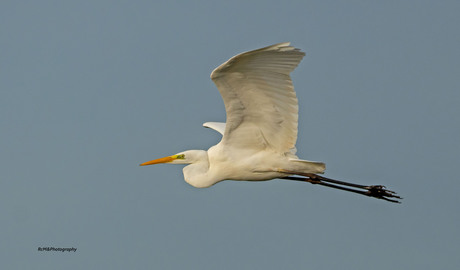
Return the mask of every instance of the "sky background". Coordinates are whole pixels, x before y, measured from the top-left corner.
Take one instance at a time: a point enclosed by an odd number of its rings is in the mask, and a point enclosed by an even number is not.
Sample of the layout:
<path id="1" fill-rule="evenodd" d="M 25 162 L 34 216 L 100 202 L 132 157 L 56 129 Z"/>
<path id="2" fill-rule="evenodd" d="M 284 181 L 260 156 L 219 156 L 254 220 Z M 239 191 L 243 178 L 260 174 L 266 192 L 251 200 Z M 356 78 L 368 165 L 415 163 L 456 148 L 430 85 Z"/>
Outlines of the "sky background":
<path id="1" fill-rule="evenodd" d="M 457 170 L 460 165 L 460 1 L 219 1 L 5 1 L 0 2 L 0 263 L 3 269 L 406 269 L 460 269 L 460 182 Z M 326 162 L 326 177 L 366 184 L 383 184 L 405 197 L 401 205 L 299 182 L 279 180 L 257 183 L 226 181 L 207 189 L 195 189 L 184 182 L 181 165 L 137 166 L 142 162 L 190 149 L 206 149 L 220 141 L 220 134 L 200 126 L 207 121 L 225 121 L 224 103 L 209 76 L 212 70 L 235 54 L 288 40 L 307 55 L 292 75 L 300 106 L 298 154 L 301 158 Z M 39 247 L 77 248 L 76 252 L 37 251 Z"/>

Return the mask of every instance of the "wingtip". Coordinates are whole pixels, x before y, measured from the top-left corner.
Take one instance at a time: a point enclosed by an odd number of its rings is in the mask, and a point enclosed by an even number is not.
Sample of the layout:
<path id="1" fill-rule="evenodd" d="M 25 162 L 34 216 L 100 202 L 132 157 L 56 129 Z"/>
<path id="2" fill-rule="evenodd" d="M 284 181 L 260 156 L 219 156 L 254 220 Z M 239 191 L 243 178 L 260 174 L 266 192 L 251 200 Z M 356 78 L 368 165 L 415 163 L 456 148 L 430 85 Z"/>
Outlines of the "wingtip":
<path id="1" fill-rule="evenodd" d="M 285 47 L 290 46 L 291 44 L 291 42 L 289 41 L 285 42 L 283 42 L 272 45 L 272 46 Z"/>
<path id="2" fill-rule="evenodd" d="M 291 42 L 281 42 L 258 49 L 253 50 L 251 51 L 247 51 L 236 55 L 232 57 L 228 60 L 219 66 L 217 67 L 211 72 L 210 77 L 213 81 L 214 80 L 221 76 L 221 73 L 226 71 L 228 67 L 229 67 L 238 59 L 246 55 L 270 51 L 287 52 L 291 52 L 299 54 L 302 58 L 305 56 L 305 52 L 301 51 L 301 49 L 291 46 Z"/>

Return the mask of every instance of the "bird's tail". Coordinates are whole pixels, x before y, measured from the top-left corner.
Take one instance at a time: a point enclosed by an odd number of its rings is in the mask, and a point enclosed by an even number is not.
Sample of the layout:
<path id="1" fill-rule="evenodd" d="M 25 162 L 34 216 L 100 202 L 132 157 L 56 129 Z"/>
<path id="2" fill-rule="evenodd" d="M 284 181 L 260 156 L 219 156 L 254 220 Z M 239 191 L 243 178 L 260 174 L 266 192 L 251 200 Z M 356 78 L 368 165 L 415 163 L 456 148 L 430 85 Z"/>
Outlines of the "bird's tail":
<path id="1" fill-rule="evenodd" d="M 326 167 L 325 163 L 321 162 L 312 161 L 297 159 L 292 158 L 288 160 L 298 163 L 299 163 L 300 166 L 303 173 L 308 173 L 323 174 L 325 171 Z"/>

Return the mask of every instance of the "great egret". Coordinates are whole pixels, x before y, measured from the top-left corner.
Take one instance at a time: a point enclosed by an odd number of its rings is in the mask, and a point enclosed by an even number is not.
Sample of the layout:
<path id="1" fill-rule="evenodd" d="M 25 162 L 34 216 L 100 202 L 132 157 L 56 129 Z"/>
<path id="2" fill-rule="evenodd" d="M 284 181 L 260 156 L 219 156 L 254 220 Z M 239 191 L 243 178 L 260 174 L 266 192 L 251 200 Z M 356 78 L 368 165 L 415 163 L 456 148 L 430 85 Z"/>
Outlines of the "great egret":
<path id="1" fill-rule="evenodd" d="M 370 186 L 358 185 L 326 178 L 318 175 L 325 172 L 325 163 L 299 159 L 296 155 L 295 143 L 297 139 L 298 117 L 298 102 L 290 76 L 290 72 L 294 70 L 306 54 L 288 43 L 280 43 L 274 45 L 236 55 L 215 69 L 211 74 L 211 78 L 217 86 L 224 101 L 227 117 L 227 123 L 207 122 L 202 125 L 215 130 L 223 135 L 222 140 L 207 151 L 201 150 L 190 150 L 140 164 L 142 166 L 162 163 L 181 164 L 191 164 L 183 168 L 185 181 L 194 187 L 201 188 L 209 187 L 223 180 L 235 180 L 258 181 L 279 178 L 303 181 L 349 191 L 394 202 L 399 202 L 390 198 L 399 198 L 394 192 L 387 190 L 382 186 Z"/>

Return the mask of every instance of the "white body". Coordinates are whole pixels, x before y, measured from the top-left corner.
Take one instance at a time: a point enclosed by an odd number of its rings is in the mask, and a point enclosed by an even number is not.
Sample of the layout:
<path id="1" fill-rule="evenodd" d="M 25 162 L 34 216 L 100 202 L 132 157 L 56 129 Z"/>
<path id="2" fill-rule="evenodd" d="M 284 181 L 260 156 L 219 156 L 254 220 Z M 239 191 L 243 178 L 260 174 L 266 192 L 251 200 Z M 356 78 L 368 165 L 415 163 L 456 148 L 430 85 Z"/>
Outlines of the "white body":
<path id="1" fill-rule="evenodd" d="M 287 176 L 287 174 L 279 171 L 282 170 L 306 173 L 324 173 L 325 167 L 324 163 L 296 159 L 295 156 L 280 155 L 279 153 L 268 151 L 260 151 L 256 152 L 250 150 L 242 151 L 237 155 L 233 155 L 231 151 L 228 153 L 220 143 L 210 148 L 208 151 L 192 150 L 193 151 L 198 151 L 192 154 L 203 157 L 198 161 L 183 168 L 184 177 L 185 181 L 191 185 L 198 188 L 202 188 L 211 186 L 223 180 L 235 180 L 256 181 L 269 180 Z M 185 155 L 192 156 L 185 151 Z M 212 166 L 217 163 L 219 166 Z"/>

